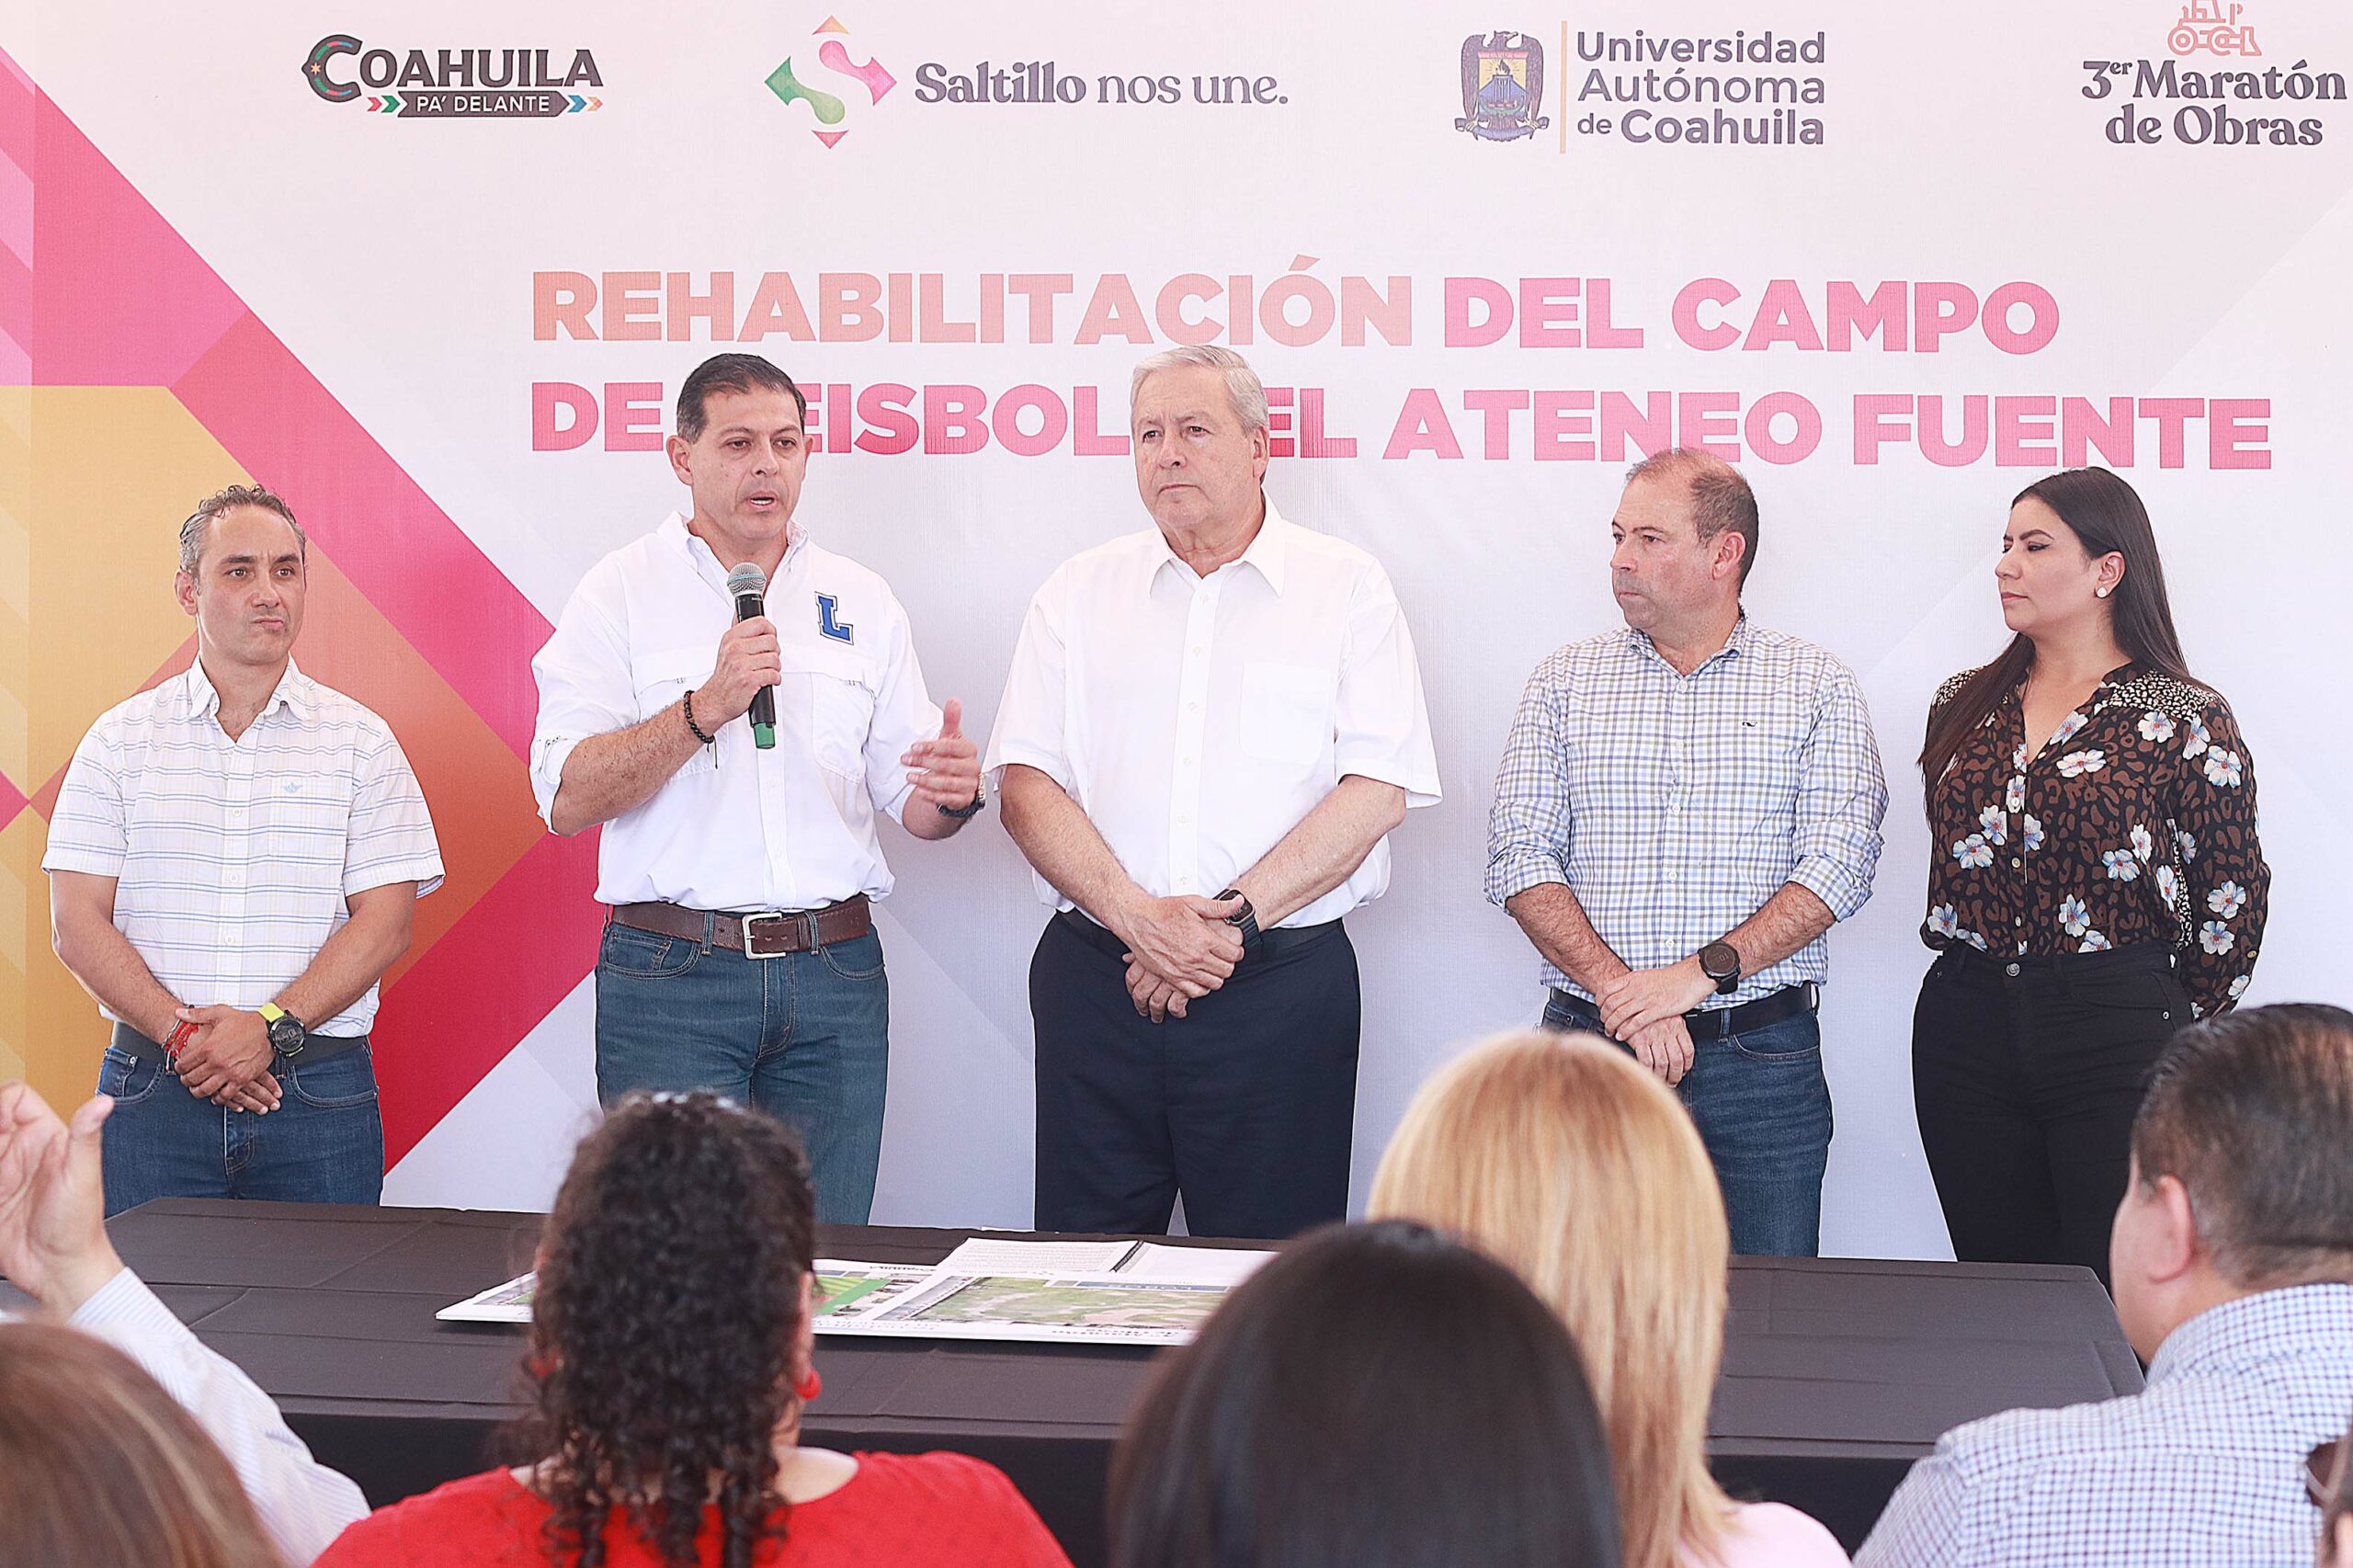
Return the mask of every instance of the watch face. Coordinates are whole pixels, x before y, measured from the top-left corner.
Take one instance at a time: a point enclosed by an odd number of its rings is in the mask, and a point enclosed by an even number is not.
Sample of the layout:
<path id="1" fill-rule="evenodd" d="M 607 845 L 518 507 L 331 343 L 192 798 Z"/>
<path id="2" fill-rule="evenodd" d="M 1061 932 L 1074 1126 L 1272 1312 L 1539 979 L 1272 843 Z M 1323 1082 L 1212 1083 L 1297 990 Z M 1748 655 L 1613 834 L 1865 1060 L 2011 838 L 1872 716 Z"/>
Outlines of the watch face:
<path id="1" fill-rule="evenodd" d="M 304 1027 L 290 1016 L 282 1016 L 269 1024 L 267 1032 L 271 1046 L 280 1051 L 290 1051 L 299 1046 L 304 1039 Z"/>
<path id="2" fill-rule="evenodd" d="M 1702 971 L 1710 978 L 1720 981 L 1730 978 L 1738 971 L 1738 953 L 1726 943 L 1715 942 L 1703 946 L 1698 956 Z"/>

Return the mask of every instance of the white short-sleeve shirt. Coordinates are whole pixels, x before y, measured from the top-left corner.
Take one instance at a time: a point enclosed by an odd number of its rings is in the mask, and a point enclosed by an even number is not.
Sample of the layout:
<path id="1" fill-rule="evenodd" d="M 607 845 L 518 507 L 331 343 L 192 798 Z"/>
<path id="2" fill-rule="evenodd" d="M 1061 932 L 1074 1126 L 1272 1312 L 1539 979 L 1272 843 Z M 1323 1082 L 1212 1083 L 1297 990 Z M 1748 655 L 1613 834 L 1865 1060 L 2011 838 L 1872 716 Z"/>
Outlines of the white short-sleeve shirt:
<path id="1" fill-rule="evenodd" d="M 1268 500 L 1264 525 L 1243 556 L 1202 578 L 1177 557 L 1156 528 L 1124 536 L 1066 561 L 1034 596 L 1020 633 L 984 766 L 995 777 L 1008 763 L 1032 766 L 1052 778 L 1087 814 L 1131 877 L 1153 896 L 1217 893 L 1260 858 L 1350 773 L 1400 786 L 1410 808 L 1436 804 L 1441 793 L 1418 665 L 1403 611 L 1381 563 L 1358 547 L 1286 522 Z M 1336 919 L 1385 891 L 1392 863 L 1385 837 L 1344 882 L 1281 922 L 1296 927 Z M 1072 903 L 1040 877 L 1040 901 L 1063 909 Z"/>
<path id="2" fill-rule="evenodd" d="M 219 697 L 200 664 L 102 714 L 78 747 L 57 798 L 42 869 L 116 878 L 114 920 L 161 985 L 187 1005 L 258 1008 L 301 974 L 348 916 L 347 897 L 381 885 L 415 881 L 420 896 L 441 884 L 443 868 L 426 804 L 407 759 L 385 721 L 359 703 L 303 676 L 291 662 L 257 719 L 233 742 L 219 724 Z M 378 1007 L 375 985 L 335 1018 L 304 1021 L 316 1033 L 339 1038 L 368 1032 Z"/>
<path id="3" fill-rule="evenodd" d="M 880 900 L 893 885 L 877 832 L 877 812 L 899 819 L 914 787 L 900 759 L 912 743 L 937 735 L 942 715 L 927 696 L 904 611 L 879 574 L 797 534 L 764 598 L 779 640 L 783 677 L 775 689 L 776 746 L 759 751 L 744 719 L 722 725 L 647 802 L 603 824 L 597 899 L 610 904 L 655 900 L 717 911 L 805 910 L 865 893 Z M 566 761 L 579 743 L 669 711 L 677 715 L 683 695 L 709 679 L 735 608 L 724 585 L 729 569 L 675 512 L 652 533 L 608 556 L 586 574 L 532 665 L 541 697 L 529 767 L 542 818 L 551 814 Z"/>

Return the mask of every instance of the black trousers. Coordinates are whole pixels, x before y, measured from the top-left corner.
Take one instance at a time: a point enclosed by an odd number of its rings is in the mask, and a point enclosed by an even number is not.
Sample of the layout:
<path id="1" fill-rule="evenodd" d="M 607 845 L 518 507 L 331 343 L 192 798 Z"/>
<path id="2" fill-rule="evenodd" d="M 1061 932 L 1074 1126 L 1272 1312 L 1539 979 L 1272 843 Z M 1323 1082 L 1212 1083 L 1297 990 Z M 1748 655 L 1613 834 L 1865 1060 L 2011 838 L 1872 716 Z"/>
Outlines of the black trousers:
<path id="1" fill-rule="evenodd" d="M 1179 1190 L 1193 1235 L 1279 1239 L 1346 1214 L 1360 1021 L 1356 954 L 1340 923 L 1266 933 L 1221 989 L 1188 1004 L 1188 1017 L 1154 1024 L 1136 1012 L 1125 985 L 1120 940 L 1082 915 L 1065 912 L 1050 921 L 1032 957 L 1030 992 L 1036 1040 L 1037 1151 L 1034 1226 L 1044 1231 L 1165 1233 Z"/>
<path id="2" fill-rule="evenodd" d="M 2153 945 L 2095 953 L 1999 960 L 1960 946 L 1942 952 L 1923 981 L 1914 1021 L 1914 1088 L 1922 1140 L 1957 1256 L 1962 1261 L 2082 1264 L 2107 1283 L 2109 1230 L 2128 1179 L 2130 1130 L 2152 1070 L 2167 1040 L 2192 1018 L 2169 949 Z"/>

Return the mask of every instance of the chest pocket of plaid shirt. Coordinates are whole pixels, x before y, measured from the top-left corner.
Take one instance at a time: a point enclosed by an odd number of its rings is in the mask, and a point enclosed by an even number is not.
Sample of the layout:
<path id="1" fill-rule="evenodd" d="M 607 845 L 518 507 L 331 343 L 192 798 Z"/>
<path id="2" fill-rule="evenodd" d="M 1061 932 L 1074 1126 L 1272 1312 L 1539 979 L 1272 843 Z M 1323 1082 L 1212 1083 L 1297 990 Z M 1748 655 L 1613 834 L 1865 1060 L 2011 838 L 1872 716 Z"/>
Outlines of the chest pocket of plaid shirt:
<path id="1" fill-rule="evenodd" d="M 1794 828 L 1795 802 L 1802 777 L 1801 759 L 1810 729 L 1810 711 L 1795 702 L 1778 700 L 1721 720 L 1703 744 L 1694 747 L 1694 791 L 1703 812 L 1724 835 L 1787 839 Z"/>
<path id="2" fill-rule="evenodd" d="M 1314 763 L 1331 740 L 1337 679 L 1336 671 L 1306 665 L 1257 662 L 1243 665 L 1237 737 L 1245 753 L 1258 759 L 1296 766 Z"/>
<path id="3" fill-rule="evenodd" d="M 267 835 L 267 857 L 283 866 L 312 862 L 335 865 L 339 875 L 355 799 L 356 780 L 347 770 L 340 768 L 326 772 L 255 780 L 256 825 Z"/>
<path id="4" fill-rule="evenodd" d="M 779 710 L 788 699 L 801 701 L 808 717 L 812 749 L 823 767 L 855 782 L 865 778 L 863 750 L 870 729 L 880 676 L 867 661 L 847 650 L 818 645 L 785 643 L 780 650 L 785 678 L 777 694 Z M 780 710 L 779 724 L 787 722 Z"/>
<path id="5" fill-rule="evenodd" d="M 665 709 L 676 709 L 687 690 L 706 681 L 713 670 L 714 650 L 709 646 L 650 650 L 632 655 L 631 666 L 632 687 L 641 720 L 650 719 Z M 711 746 L 699 746 L 674 777 L 687 778 L 716 772 L 716 760 Z M 707 733 L 717 733 L 708 718 L 699 710 L 697 720 Z"/>

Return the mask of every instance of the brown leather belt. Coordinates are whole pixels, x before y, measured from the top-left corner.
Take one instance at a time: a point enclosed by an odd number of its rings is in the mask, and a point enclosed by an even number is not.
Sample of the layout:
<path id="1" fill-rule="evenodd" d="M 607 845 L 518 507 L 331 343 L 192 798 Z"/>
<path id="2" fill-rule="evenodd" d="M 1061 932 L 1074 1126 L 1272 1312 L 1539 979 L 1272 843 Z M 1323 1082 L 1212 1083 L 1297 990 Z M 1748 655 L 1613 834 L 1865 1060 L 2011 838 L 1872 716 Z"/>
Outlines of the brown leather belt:
<path id="1" fill-rule="evenodd" d="M 770 959 L 804 951 L 866 936 L 873 929 L 869 898 L 863 894 L 812 911 L 706 912 L 665 902 L 635 903 L 609 908 L 609 921 L 637 929 L 740 951 L 753 959 Z"/>

